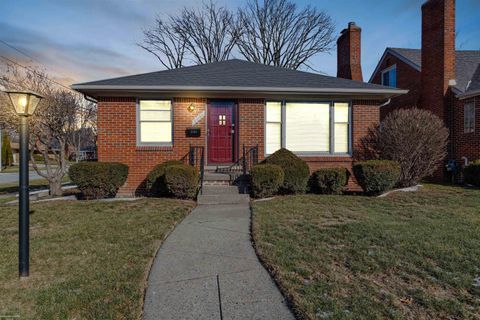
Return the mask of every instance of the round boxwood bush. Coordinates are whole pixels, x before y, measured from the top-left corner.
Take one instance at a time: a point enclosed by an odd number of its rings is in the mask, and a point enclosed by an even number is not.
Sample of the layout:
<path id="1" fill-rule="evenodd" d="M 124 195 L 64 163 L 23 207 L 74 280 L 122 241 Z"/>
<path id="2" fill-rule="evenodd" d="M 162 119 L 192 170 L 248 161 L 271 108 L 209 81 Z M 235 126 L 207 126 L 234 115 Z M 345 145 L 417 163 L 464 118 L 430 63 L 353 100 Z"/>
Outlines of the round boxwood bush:
<path id="1" fill-rule="evenodd" d="M 464 168 L 464 172 L 465 182 L 467 183 L 475 186 L 480 187 L 480 160 L 476 160 L 468 165 Z"/>
<path id="2" fill-rule="evenodd" d="M 165 183 L 165 171 L 168 166 L 177 165 L 182 165 L 183 163 L 178 160 L 170 160 L 157 165 L 148 173 L 147 178 L 147 188 L 152 196 L 168 196 L 168 190 Z"/>
<path id="3" fill-rule="evenodd" d="M 268 197 L 272 196 L 276 194 L 283 183 L 284 179 L 284 173 L 281 167 L 277 165 L 267 164 L 262 164 L 254 166 L 250 171 L 251 187 L 251 193 L 252 197 L 257 198 L 261 198 Z"/>
<path id="4" fill-rule="evenodd" d="M 192 166 L 181 164 L 171 165 L 165 168 L 165 184 L 169 194 L 175 198 L 184 199 L 192 199 L 196 196 L 198 188 L 199 181 L 199 177 L 198 172 L 196 168 Z"/>
<path id="5" fill-rule="evenodd" d="M 272 164 L 280 166 L 283 170 L 284 174 L 284 181 L 280 189 L 280 193 L 288 194 L 305 193 L 307 188 L 308 181 L 310 173 L 309 168 L 306 162 L 298 157 L 290 151 L 284 148 L 282 148 L 265 159 L 263 163 L 268 164 Z"/>
<path id="6" fill-rule="evenodd" d="M 311 175 L 310 182 L 310 188 L 311 192 L 321 194 L 340 194 L 348 182 L 348 173 L 347 169 L 343 168 L 323 168 L 316 171 Z"/>
<path id="7" fill-rule="evenodd" d="M 393 188 L 399 181 L 401 169 L 399 164 L 397 162 L 389 160 L 370 160 L 356 163 L 353 168 L 354 174 L 359 184 L 367 195 L 377 195 Z"/>
<path id="8" fill-rule="evenodd" d="M 126 181 L 129 167 L 127 165 L 120 163 L 98 162 L 80 162 L 70 166 L 69 171 L 69 175 L 73 183 L 75 183 L 82 193 L 85 199 L 98 199 L 110 197 L 114 197 L 119 189 Z"/>

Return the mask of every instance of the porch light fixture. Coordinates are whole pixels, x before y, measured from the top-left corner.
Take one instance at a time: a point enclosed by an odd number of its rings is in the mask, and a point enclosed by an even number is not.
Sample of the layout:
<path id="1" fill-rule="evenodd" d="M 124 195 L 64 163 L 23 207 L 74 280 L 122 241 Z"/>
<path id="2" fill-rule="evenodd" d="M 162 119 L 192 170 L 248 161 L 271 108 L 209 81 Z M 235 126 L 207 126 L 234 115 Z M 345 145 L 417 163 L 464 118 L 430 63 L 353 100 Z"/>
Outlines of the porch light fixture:
<path id="1" fill-rule="evenodd" d="M 195 105 L 196 104 L 192 103 L 187 107 L 188 112 L 192 113 L 193 112 L 195 111 Z"/>
<path id="2" fill-rule="evenodd" d="M 29 139 L 28 124 L 28 118 L 33 115 L 40 101 L 43 97 L 37 93 L 30 91 L 10 91 L 8 90 L 4 92 L 7 93 L 17 114 L 20 118 L 20 161 L 19 180 L 20 184 L 19 189 L 19 277 L 27 277 L 29 274 L 29 158 L 28 143 Z"/>

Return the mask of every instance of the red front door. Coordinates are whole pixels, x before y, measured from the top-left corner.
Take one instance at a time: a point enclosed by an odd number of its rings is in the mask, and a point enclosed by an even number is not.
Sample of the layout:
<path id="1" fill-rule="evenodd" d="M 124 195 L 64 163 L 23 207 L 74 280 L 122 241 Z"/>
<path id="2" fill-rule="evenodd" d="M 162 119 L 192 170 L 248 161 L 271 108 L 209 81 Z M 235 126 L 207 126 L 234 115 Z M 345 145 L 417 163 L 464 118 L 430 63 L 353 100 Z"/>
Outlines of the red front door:
<path id="1" fill-rule="evenodd" d="M 208 164 L 232 163 L 234 160 L 234 133 L 235 131 L 234 116 L 235 103 L 231 101 L 210 101 L 208 104 Z"/>

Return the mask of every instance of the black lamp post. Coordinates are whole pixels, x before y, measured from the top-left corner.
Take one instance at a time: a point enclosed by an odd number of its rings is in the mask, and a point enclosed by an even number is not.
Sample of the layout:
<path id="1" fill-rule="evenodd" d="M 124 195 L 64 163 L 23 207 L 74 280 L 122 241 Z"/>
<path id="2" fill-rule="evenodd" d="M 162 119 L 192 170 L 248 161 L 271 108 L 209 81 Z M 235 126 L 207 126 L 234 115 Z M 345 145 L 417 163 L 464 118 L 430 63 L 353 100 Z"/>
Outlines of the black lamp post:
<path id="1" fill-rule="evenodd" d="M 28 146 L 29 142 L 28 121 L 28 117 L 33 114 L 40 101 L 43 97 L 35 92 L 27 91 L 5 91 L 8 95 L 15 109 L 15 111 L 20 118 L 20 163 L 19 178 L 20 182 L 19 195 L 19 273 L 20 277 L 27 277 L 29 274 L 29 157 Z"/>

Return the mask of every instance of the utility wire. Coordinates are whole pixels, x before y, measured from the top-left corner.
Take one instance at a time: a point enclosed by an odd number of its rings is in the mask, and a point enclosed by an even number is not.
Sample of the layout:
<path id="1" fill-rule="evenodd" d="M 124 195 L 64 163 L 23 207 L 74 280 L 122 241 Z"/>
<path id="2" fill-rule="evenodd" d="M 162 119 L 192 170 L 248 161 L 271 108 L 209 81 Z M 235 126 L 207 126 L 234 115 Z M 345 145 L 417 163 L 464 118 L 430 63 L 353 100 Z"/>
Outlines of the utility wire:
<path id="1" fill-rule="evenodd" d="M 0 57 L 12 63 L 16 64 L 16 65 L 31 71 L 58 85 L 59 85 L 68 90 L 76 92 L 76 91 L 56 81 L 38 73 L 37 71 L 32 68 L 23 65 L 4 56 L 0 55 Z M 0 43 L 1 43 L 10 48 L 16 51 L 29 58 L 32 62 L 35 61 L 40 64 L 42 64 L 41 63 L 30 55 L 21 50 L 13 45 L 12 45 L 1 39 L 0 38 Z"/>
<path id="2" fill-rule="evenodd" d="M 38 61 L 28 54 L 14 46 L 10 44 L 5 41 L 0 39 L 0 43 L 1 43 L 10 48 L 22 54 L 30 59 L 30 60 L 40 62 Z"/>
<path id="3" fill-rule="evenodd" d="M 20 67 L 30 71 L 33 72 L 39 76 L 56 84 L 64 88 L 74 92 L 79 93 L 69 87 L 62 84 L 54 80 L 49 78 L 46 76 L 41 74 L 36 70 L 30 67 L 26 66 L 23 65 L 13 60 L 2 55 L 0 55 L 0 58 L 3 59 Z"/>

